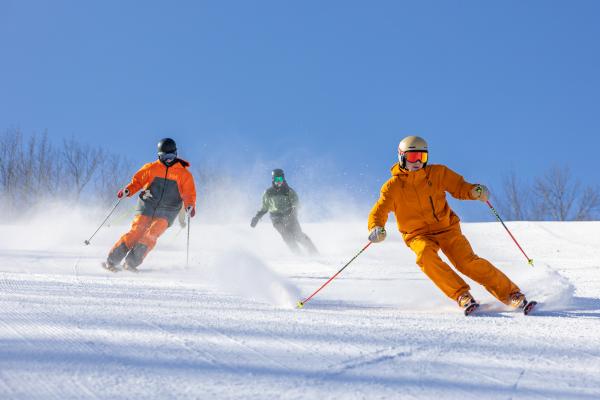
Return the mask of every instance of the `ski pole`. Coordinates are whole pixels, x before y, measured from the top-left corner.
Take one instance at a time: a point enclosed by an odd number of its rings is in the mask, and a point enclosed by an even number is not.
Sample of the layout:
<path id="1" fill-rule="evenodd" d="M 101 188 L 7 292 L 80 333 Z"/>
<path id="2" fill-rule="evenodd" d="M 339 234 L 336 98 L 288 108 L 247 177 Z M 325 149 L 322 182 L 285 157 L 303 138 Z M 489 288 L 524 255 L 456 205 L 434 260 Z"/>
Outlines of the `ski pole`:
<path id="1" fill-rule="evenodd" d="M 488 200 L 486 200 L 486 203 L 489 207 L 499 222 L 501 223 L 508 233 L 519 249 L 526 258 L 528 262 L 529 265 L 534 266 L 533 261 L 533 259 L 529 258 L 525 252 L 519 244 L 502 219 L 496 210 Z"/>
<path id="2" fill-rule="evenodd" d="M 334 279 L 351 263 L 370 246 L 374 242 L 368 241 L 370 242 L 366 245 L 351 259 L 335 274 L 320 287 L 308 297 L 302 301 L 298 301 L 297 308 L 301 308 L 309 301 L 322 289 L 327 285 Z"/>
<path id="3" fill-rule="evenodd" d="M 186 254 L 186 269 L 188 268 L 189 264 L 189 254 L 190 234 L 190 216 L 191 215 L 187 214 L 187 235 Z"/>
<path id="4" fill-rule="evenodd" d="M 96 230 L 91 236 L 90 238 L 84 241 L 84 245 L 89 245 L 92 239 L 106 222 L 108 219 L 113 213 L 117 207 L 123 199 L 124 198 L 119 198 L 115 203 L 108 214 L 97 229 Z"/>

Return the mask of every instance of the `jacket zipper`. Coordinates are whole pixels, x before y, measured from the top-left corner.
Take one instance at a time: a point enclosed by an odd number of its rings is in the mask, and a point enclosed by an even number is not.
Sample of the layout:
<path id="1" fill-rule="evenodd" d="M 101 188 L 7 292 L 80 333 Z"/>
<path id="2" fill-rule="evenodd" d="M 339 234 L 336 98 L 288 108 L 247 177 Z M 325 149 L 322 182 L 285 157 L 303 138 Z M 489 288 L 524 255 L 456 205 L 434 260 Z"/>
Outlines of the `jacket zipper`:
<path id="1" fill-rule="evenodd" d="M 166 181 L 168 176 L 168 172 L 169 166 L 165 165 L 166 169 L 164 178 L 165 182 L 163 185 L 161 192 L 161 194 L 157 202 L 152 215 L 151 220 L 154 220 L 155 215 L 157 210 L 159 207 L 161 200 L 162 202 L 162 197 L 163 197 L 166 184 Z"/>
<path id="2" fill-rule="evenodd" d="M 429 196 L 429 200 L 431 205 L 432 211 L 434 217 L 437 222 L 440 222 L 438 218 L 435 213 L 435 210 L 433 200 L 431 196 Z"/>

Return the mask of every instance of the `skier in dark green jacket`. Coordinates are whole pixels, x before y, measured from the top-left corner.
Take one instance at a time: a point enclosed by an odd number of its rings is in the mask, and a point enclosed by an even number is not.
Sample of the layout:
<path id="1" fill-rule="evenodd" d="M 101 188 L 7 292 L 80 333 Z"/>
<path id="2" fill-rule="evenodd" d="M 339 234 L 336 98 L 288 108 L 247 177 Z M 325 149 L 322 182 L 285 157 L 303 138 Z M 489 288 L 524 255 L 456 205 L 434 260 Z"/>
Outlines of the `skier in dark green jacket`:
<path id="1" fill-rule="evenodd" d="M 283 170 L 279 169 L 272 170 L 272 186 L 264 192 L 262 200 L 262 207 L 253 218 L 250 225 L 254 228 L 262 216 L 269 212 L 274 227 L 281 235 L 284 240 L 293 252 L 300 253 L 300 249 L 299 244 L 303 246 L 309 254 L 317 254 L 319 253 L 309 237 L 303 233 L 297 218 L 298 197 L 295 191 L 289 187 L 285 179 Z"/>

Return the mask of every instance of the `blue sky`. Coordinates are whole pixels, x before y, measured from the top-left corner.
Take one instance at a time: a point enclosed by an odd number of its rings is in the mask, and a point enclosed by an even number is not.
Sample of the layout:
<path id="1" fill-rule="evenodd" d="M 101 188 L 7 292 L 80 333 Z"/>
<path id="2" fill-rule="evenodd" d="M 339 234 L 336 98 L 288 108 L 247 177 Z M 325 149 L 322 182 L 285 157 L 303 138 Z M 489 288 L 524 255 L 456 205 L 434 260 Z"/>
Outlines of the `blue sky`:
<path id="1" fill-rule="evenodd" d="M 0 0 L 0 130 L 17 127 L 28 133 L 47 131 L 57 142 L 72 135 L 106 147 L 139 165 L 154 157 L 157 139 L 169 135 L 177 140 L 182 156 L 243 176 L 245 169 L 259 159 L 268 173 L 271 167 L 285 167 L 291 180 L 311 168 L 321 170 L 324 185 L 341 185 L 351 189 L 363 202 L 372 203 L 396 158 L 396 145 L 405 135 L 418 134 L 430 141 L 430 162 L 447 164 L 471 181 L 485 183 L 498 192 L 503 178 L 513 169 L 529 180 L 556 165 L 569 164 L 579 180 L 598 185 L 600 176 L 595 163 L 600 131 L 600 2 L 596 1 L 210 1 L 168 2 L 142 1 L 52 1 Z M 477 218 L 488 210 L 465 208 L 466 217 Z"/>

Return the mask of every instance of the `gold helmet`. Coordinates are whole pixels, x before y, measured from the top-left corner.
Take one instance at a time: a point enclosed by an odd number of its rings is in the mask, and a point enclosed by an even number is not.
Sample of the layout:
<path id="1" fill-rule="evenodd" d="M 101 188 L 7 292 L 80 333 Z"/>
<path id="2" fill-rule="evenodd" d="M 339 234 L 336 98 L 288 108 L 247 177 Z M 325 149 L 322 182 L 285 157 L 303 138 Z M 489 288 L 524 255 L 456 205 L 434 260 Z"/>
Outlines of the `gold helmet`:
<path id="1" fill-rule="evenodd" d="M 398 157 L 400 164 L 401 168 L 406 168 L 406 157 L 407 153 L 416 153 L 413 155 L 418 156 L 418 160 L 422 162 L 424 166 L 427 164 L 428 152 L 428 146 L 426 140 L 418 136 L 408 136 L 401 140 L 398 147 Z M 412 162 L 417 162 L 416 161 L 408 160 Z"/>

